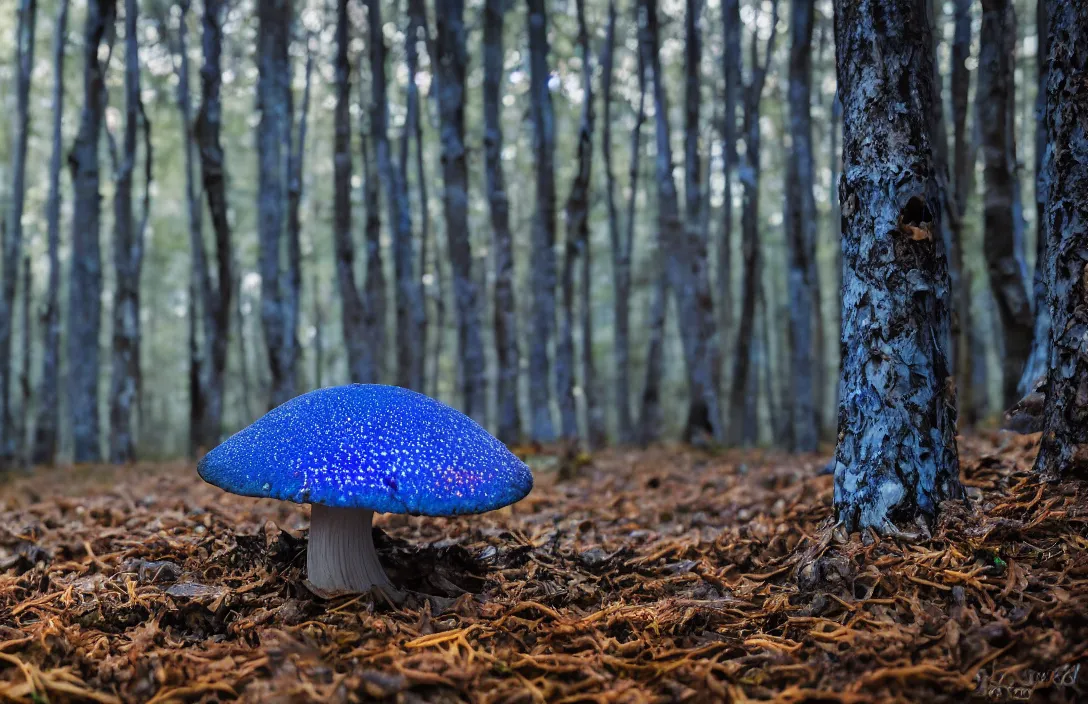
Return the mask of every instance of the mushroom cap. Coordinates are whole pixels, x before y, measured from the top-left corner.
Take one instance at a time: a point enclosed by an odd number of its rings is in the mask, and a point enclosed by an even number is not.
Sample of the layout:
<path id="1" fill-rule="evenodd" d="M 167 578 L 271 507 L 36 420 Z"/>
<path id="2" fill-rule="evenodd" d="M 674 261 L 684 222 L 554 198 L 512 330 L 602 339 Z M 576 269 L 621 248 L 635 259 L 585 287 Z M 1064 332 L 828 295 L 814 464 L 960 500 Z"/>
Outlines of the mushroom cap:
<path id="1" fill-rule="evenodd" d="M 529 467 L 468 416 L 424 395 L 391 385 L 355 384 L 314 390 L 282 404 L 220 444 L 200 461 L 197 471 L 205 481 L 235 494 L 333 506 L 363 508 L 380 512 L 441 516 L 487 512 L 514 503 L 528 494 L 534 483 Z"/>

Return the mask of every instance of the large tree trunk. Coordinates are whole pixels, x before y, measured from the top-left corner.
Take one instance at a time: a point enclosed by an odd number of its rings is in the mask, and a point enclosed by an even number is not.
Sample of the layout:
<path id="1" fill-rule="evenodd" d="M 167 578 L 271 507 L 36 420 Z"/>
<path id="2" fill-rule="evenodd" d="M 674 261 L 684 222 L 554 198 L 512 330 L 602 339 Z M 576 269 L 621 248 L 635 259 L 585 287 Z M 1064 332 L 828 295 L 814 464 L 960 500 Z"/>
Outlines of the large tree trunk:
<path id="1" fill-rule="evenodd" d="M 581 51 L 583 88 L 582 106 L 577 145 L 577 168 L 566 205 L 566 222 L 567 236 L 561 285 L 563 296 L 563 304 L 556 358 L 556 379 L 563 437 L 570 443 L 578 438 L 578 418 L 575 394 L 574 295 L 574 281 L 576 264 L 582 260 L 581 288 L 583 351 L 583 396 L 587 402 L 587 422 L 592 414 L 593 397 L 589 384 L 593 371 L 591 348 L 593 331 L 584 324 L 588 314 L 590 285 L 589 218 L 594 112 L 588 30 L 585 25 L 584 0 L 576 0 L 579 30 L 578 43 Z M 591 438 L 587 424 L 587 437 L 591 447 L 601 438 Z"/>
<path id="2" fill-rule="evenodd" d="M 416 257 L 414 249 L 411 216 L 411 205 L 407 195 L 406 173 L 401 167 L 403 163 L 394 161 L 388 135 L 388 96 L 386 76 L 386 54 L 380 0 L 366 0 L 369 31 L 369 53 L 372 95 L 370 124 L 379 177 L 385 186 L 386 206 L 392 235 L 395 286 L 396 334 L 396 385 L 422 391 L 423 373 L 424 317 L 423 300 L 420 281 L 415 272 Z"/>
<path id="3" fill-rule="evenodd" d="M 228 213 L 225 155 L 220 140 L 222 125 L 221 82 L 222 26 L 226 9 L 224 0 L 205 0 L 202 21 L 203 66 L 201 70 L 201 106 L 192 129 L 199 150 L 201 179 L 215 238 L 216 276 L 212 279 L 202 234 L 200 200 L 190 195 L 190 234 L 199 303 L 198 309 L 202 309 L 203 337 L 198 392 L 191 401 L 193 417 L 198 420 L 193 437 L 192 451 L 212 448 L 219 442 L 223 418 L 225 377 L 229 344 L 232 301 L 236 286 L 232 234 Z M 183 12 L 180 33 L 180 71 L 186 77 L 181 82 L 179 98 L 185 123 L 189 126 L 188 65 Z"/>
<path id="4" fill-rule="evenodd" d="M 551 410 L 549 345 L 553 337 L 555 322 L 556 259 L 554 249 L 556 225 L 556 201 L 554 157 L 555 147 L 555 125 L 549 87 L 547 22 L 544 0 L 527 0 L 527 18 L 529 42 L 531 115 L 534 127 L 534 156 L 536 176 L 536 210 L 533 223 L 532 248 L 532 334 L 529 353 L 529 382 L 532 438 L 542 443 L 556 439 Z"/>
<path id="5" fill-rule="evenodd" d="M 659 38 L 656 0 L 643 0 L 644 14 L 640 31 L 640 43 L 646 67 L 651 73 L 656 119 L 656 168 L 658 192 L 658 215 L 669 287 L 675 295 L 682 341 L 684 347 L 689 394 L 706 408 L 690 425 L 705 429 L 718 441 L 722 441 L 721 420 L 718 399 L 719 363 L 712 301 L 709 289 L 706 248 L 698 228 L 685 228 L 681 219 L 678 196 L 673 175 L 673 164 L 668 117 L 667 99 L 658 50 Z"/>
<path id="6" fill-rule="evenodd" d="M 366 326 L 366 306 L 357 286 L 355 272 L 355 249 L 352 225 L 352 205 L 351 201 L 352 173 L 350 96 L 351 88 L 351 65 L 349 57 L 350 35 L 350 20 L 347 0 L 337 0 L 336 51 L 334 62 L 334 78 L 336 97 L 334 112 L 334 143 L 333 150 L 334 172 L 334 200 L 333 227 L 335 264 L 341 303 L 341 324 L 347 355 L 349 379 L 355 383 L 372 383 L 375 379 L 374 361 Z"/>
<path id="7" fill-rule="evenodd" d="M 11 153 L 11 177 L 10 208 L 6 225 L 0 232 L 2 236 L 3 264 L 3 284 L 0 290 L 0 427 L 0 465 L 13 461 L 21 443 L 15 436 L 14 429 L 15 422 L 11 412 L 11 380 L 14 375 L 11 358 L 19 264 L 22 258 L 22 223 L 26 186 L 26 162 L 29 134 L 29 99 L 31 76 L 33 70 L 37 4 L 35 0 L 19 0 L 17 14 L 14 63 L 16 67 L 15 86 L 16 101 Z"/>
<path id="8" fill-rule="evenodd" d="M 67 384 L 69 395 L 68 405 L 74 444 L 73 460 L 78 463 L 98 461 L 101 453 L 98 408 L 99 337 L 101 320 L 102 266 L 99 240 L 101 207 L 99 160 L 99 146 L 107 97 L 104 78 L 113 39 L 116 8 L 114 0 L 93 0 L 87 5 L 84 36 L 84 100 L 77 137 L 68 158 L 74 190 L 71 267 L 67 340 Z M 101 49 L 104 45 L 107 59 L 103 61 Z"/>
<path id="9" fill-rule="evenodd" d="M 258 74 L 257 96 L 260 118 L 257 130 L 258 168 L 258 233 L 260 240 L 259 266 L 261 277 L 261 317 L 267 349 L 271 383 L 269 406 L 277 406 L 294 396 L 297 348 L 295 325 L 297 312 L 298 288 L 293 286 L 293 276 L 281 270 L 281 243 L 286 234 L 288 241 L 288 268 L 298 265 L 291 261 L 292 252 L 290 219 L 293 199 L 292 103 L 289 49 L 292 12 L 290 0 L 270 0 L 258 4 Z"/>
<path id="10" fill-rule="evenodd" d="M 514 294 L 514 260 L 509 218 L 509 204 L 502 164 L 502 84 L 505 76 L 503 42 L 505 0 L 486 0 L 483 19 L 483 66 L 484 144 L 487 193 L 493 234 L 492 241 L 494 273 L 494 328 L 495 346 L 498 363 L 497 396 L 497 437 L 507 444 L 519 442 L 521 434 L 521 424 L 517 393 L 520 358 L 517 335 L 517 311 Z"/>
<path id="11" fill-rule="evenodd" d="M 626 445 L 634 440 L 630 398 L 630 280 L 631 240 L 621 231 L 616 200 L 616 188 L 612 149 L 612 89 L 614 78 L 614 63 L 617 14 L 615 0 L 609 0 L 608 19 L 601 54 L 602 91 L 602 153 L 606 184 L 606 198 L 612 259 L 614 319 L 613 363 L 615 376 L 614 399 L 616 414 L 617 440 Z M 637 184 L 637 161 L 643 112 L 642 103 L 645 94 L 640 92 L 640 104 L 632 137 L 633 143 L 632 160 L 636 175 L 631 181 L 632 192 Z M 627 232 L 634 232 L 629 226 Z"/>
<path id="12" fill-rule="evenodd" d="M 481 422 L 485 419 L 487 394 L 485 359 L 481 331 L 480 299 L 474 277 L 468 218 L 468 183 L 465 144 L 465 88 L 467 61 L 463 0 L 438 0 L 436 5 L 437 27 L 437 87 L 441 132 L 446 230 L 453 279 L 454 297 L 458 313 L 458 349 L 460 381 L 463 409 L 466 414 Z"/>
<path id="13" fill-rule="evenodd" d="M 1010 132 L 1015 128 L 1009 121 L 1008 101 L 1013 87 L 1012 55 L 1009 50 L 1011 36 L 1015 31 L 1008 0 L 982 0 L 983 11 L 976 101 L 980 127 L 986 188 L 984 209 L 985 251 L 991 286 L 999 314 L 1004 348 L 1002 358 L 1003 384 L 1002 402 L 1007 407 L 1018 401 L 1017 385 L 1030 352 L 1033 326 L 1033 317 L 1016 243 L 1014 170 L 1009 157 Z"/>
<path id="14" fill-rule="evenodd" d="M 745 91 L 744 108 L 745 161 L 741 175 L 744 195 L 742 217 L 742 260 L 744 276 L 742 292 L 741 313 L 737 332 L 730 402 L 729 444 L 754 444 L 757 439 L 754 432 L 758 410 L 758 394 L 749 390 L 755 332 L 755 321 L 761 269 L 759 233 L 760 144 L 761 140 L 759 106 L 777 32 L 778 4 L 775 0 L 772 11 L 771 32 L 766 45 L 764 61 L 760 62 L 757 37 L 753 36 L 751 47 L 751 76 Z"/>
<path id="15" fill-rule="evenodd" d="M 1047 291 L 1051 317 L 1050 366 L 1045 389 L 1045 425 L 1036 470 L 1051 478 L 1088 475 L 1088 129 L 1084 118 L 1088 111 L 1088 37 L 1088 5 L 1060 0 L 1047 0 L 1049 67 L 1046 90 L 1046 127 L 1053 151 L 1047 165 L 1046 219 L 1045 228 L 1048 238 L 1046 254 Z"/>
<path id="16" fill-rule="evenodd" d="M 973 425 L 976 419 L 973 397 L 973 373 L 971 295 L 971 275 L 963 260 L 963 232 L 968 198 L 974 186 L 973 178 L 975 155 L 969 143 L 966 129 L 970 72 L 967 62 L 970 57 L 972 37 L 971 24 L 971 0 L 955 0 L 954 15 L 954 35 L 951 47 L 951 74 L 950 87 L 953 130 L 953 157 L 951 166 L 954 212 L 948 224 L 951 233 L 952 247 L 949 252 L 953 300 L 953 320 L 952 324 L 953 346 L 953 369 L 958 382 L 959 396 L 959 420 L 961 427 Z"/>
<path id="17" fill-rule="evenodd" d="M 140 72 L 137 29 L 138 0 L 125 0 L 125 76 L 124 81 L 125 115 L 120 155 L 115 155 L 114 232 L 113 252 L 115 272 L 115 290 L 113 304 L 112 356 L 110 398 L 110 461 L 118 465 L 135 460 L 135 436 L 132 426 L 132 414 L 137 392 L 140 369 L 140 327 L 139 300 L 144 234 L 148 213 L 151 173 L 150 127 L 144 115 L 140 90 Z M 137 223 L 134 216 L 133 188 L 137 162 L 138 132 L 142 120 L 144 131 L 144 197 L 142 221 Z"/>
<path id="18" fill-rule="evenodd" d="M 54 462 L 58 446 L 59 423 L 60 313 L 59 307 L 60 271 L 59 249 L 60 243 L 60 209 L 61 205 L 60 178 L 62 158 L 62 126 L 64 86 L 65 45 L 68 11 L 68 0 L 60 0 L 55 26 L 52 57 L 54 76 L 52 98 L 52 151 L 49 169 L 49 197 L 46 209 L 48 233 L 48 277 L 46 301 L 42 316 L 43 343 L 37 414 L 31 460 L 35 464 L 50 464 Z"/>
<path id="19" fill-rule="evenodd" d="M 1049 187 L 1047 165 L 1050 158 L 1050 147 L 1046 125 L 1046 94 L 1048 78 L 1048 59 L 1049 54 L 1047 0 L 1037 0 L 1036 36 L 1037 92 L 1035 104 L 1035 116 L 1036 120 L 1034 158 L 1036 227 L 1036 263 L 1033 279 L 1033 293 L 1035 316 L 1031 351 L 1018 385 L 1018 393 L 1022 396 L 1028 395 L 1044 380 L 1048 369 L 1050 333 L 1050 314 L 1047 299 L 1046 264 L 1046 245 L 1048 238 L 1045 228 L 1047 193 Z"/>
<path id="20" fill-rule="evenodd" d="M 925 0 L 835 0 L 838 79 L 844 108 L 843 180 L 840 198 L 844 222 L 844 266 L 841 394 L 835 476 L 835 506 L 837 518 L 848 531 L 870 528 L 886 536 L 914 530 L 920 521 L 932 525 L 942 500 L 960 497 L 954 392 L 945 345 L 950 325 L 948 276 L 945 249 L 938 232 L 941 209 L 940 181 L 934 167 L 932 117 L 939 95 L 934 82 L 934 47 Z"/>
<path id="21" fill-rule="evenodd" d="M 813 182 L 814 175 L 811 118 L 811 53 L 814 9 L 812 0 L 793 0 L 791 12 L 791 40 L 789 82 L 790 127 L 792 146 L 788 156 L 786 179 L 786 225 L 789 247 L 789 320 L 790 338 L 791 436 L 794 451 L 815 452 L 819 441 L 819 411 L 817 405 L 818 351 L 814 334 L 821 327 L 815 255 L 816 218 Z"/>
<path id="22" fill-rule="evenodd" d="M 742 78 L 740 0 L 724 0 L 722 8 L 723 36 L 724 112 L 722 130 L 722 159 L 724 182 L 724 199 L 722 211 L 722 228 L 717 250 L 719 328 L 723 347 L 728 347 L 733 325 L 732 262 L 733 202 L 733 176 L 738 161 L 737 140 L 737 107 L 741 98 Z M 730 416 L 730 422 L 736 419 Z"/>

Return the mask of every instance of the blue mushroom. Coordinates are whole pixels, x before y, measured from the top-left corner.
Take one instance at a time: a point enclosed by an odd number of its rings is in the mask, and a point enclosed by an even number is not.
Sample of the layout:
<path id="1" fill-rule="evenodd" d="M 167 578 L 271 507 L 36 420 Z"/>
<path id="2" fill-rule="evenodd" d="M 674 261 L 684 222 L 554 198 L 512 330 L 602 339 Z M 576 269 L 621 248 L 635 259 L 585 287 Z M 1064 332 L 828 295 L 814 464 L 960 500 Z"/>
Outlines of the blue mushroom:
<path id="1" fill-rule="evenodd" d="M 526 496 L 534 485 L 530 469 L 475 421 L 452 408 L 419 393 L 394 386 L 357 384 L 315 390 L 290 400 L 224 441 L 201 460 L 197 471 L 205 481 L 237 495 L 267 497 L 312 504 L 307 569 L 309 583 L 322 593 L 365 592 L 375 587 L 393 589 L 374 550 L 371 527 L 373 512 L 442 516 L 482 513 L 511 504 Z"/>

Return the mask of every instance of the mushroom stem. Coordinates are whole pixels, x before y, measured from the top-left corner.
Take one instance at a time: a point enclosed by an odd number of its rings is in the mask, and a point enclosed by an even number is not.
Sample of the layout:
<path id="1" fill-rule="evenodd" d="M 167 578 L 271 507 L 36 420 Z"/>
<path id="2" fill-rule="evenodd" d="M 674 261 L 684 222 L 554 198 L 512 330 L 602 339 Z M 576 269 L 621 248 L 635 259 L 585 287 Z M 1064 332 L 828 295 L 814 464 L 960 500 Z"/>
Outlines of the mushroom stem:
<path id="1" fill-rule="evenodd" d="M 307 561 L 308 580 L 312 586 L 327 594 L 367 592 L 376 587 L 392 590 L 392 585 L 381 565 L 373 543 L 372 530 L 373 510 L 360 508 L 343 508 L 312 504 Z"/>

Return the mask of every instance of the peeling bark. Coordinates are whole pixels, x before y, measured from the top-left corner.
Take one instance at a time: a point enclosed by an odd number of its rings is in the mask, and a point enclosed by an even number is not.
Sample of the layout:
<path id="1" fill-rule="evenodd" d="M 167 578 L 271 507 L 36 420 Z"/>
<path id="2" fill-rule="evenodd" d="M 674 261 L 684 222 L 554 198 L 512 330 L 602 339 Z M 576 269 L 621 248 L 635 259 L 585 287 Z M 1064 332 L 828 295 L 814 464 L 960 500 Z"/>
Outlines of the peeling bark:
<path id="1" fill-rule="evenodd" d="M 1046 126 L 1052 147 L 1051 159 L 1047 162 L 1046 223 L 1047 242 L 1046 263 L 1051 326 L 1050 339 L 1050 367 L 1045 388 L 1044 431 L 1035 469 L 1050 479 L 1088 475 L 1088 125 L 1085 120 L 1088 109 L 1088 38 L 1088 5 L 1060 0 L 1047 0 L 1049 51 L 1049 70 L 1046 89 Z"/>
<path id="2" fill-rule="evenodd" d="M 921 523 L 932 526 L 941 501 L 961 496 L 955 438 L 955 394 L 945 346 L 950 326 L 949 287 L 945 247 L 938 233 L 941 208 L 940 181 L 934 167 L 932 121 L 934 102 L 940 98 L 934 85 L 933 44 L 925 0 L 835 0 L 837 67 L 844 112 L 843 176 L 840 198 L 845 227 L 843 237 L 844 265 L 841 393 L 835 475 L 835 508 L 838 521 L 849 531 L 871 528 L 885 535 L 905 534 Z"/>

